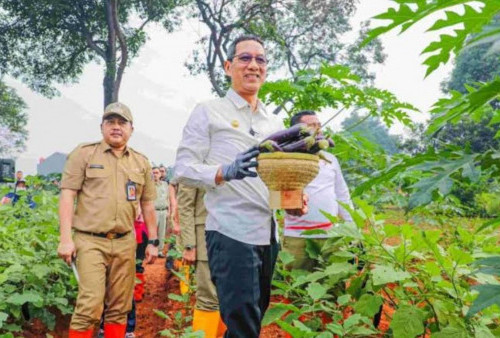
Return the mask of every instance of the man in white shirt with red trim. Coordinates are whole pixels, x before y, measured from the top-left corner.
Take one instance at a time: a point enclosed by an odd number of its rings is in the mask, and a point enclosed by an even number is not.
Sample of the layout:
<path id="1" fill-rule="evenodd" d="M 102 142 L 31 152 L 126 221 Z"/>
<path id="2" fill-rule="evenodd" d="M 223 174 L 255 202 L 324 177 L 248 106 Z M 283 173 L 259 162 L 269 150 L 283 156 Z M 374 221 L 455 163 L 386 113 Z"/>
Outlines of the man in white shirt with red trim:
<path id="1" fill-rule="evenodd" d="M 305 192 L 309 198 L 308 205 L 309 209 L 308 213 L 302 216 L 285 215 L 285 226 L 283 244 L 283 250 L 292 254 L 295 256 L 295 261 L 288 266 L 290 268 L 312 271 L 315 266 L 315 261 L 309 257 L 306 251 L 306 243 L 307 239 L 311 239 L 321 246 L 328 236 L 327 234 L 306 235 L 302 235 L 303 231 L 319 229 L 326 231 L 335 226 L 320 212 L 323 211 L 334 216 L 338 216 L 346 221 L 352 221 L 350 214 L 340 206 L 338 202 L 352 205 L 348 188 L 343 177 L 337 158 L 332 154 L 322 151 L 323 156 L 331 163 L 321 159 L 319 172 L 315 179 L 306 187 Z M 291 126 L 300 123 L 304 123 L 313 128 L 318 129 L 321 134 L 321 125 L 314 111 L 301 111 L 292 117 L 291 122 Z"/>

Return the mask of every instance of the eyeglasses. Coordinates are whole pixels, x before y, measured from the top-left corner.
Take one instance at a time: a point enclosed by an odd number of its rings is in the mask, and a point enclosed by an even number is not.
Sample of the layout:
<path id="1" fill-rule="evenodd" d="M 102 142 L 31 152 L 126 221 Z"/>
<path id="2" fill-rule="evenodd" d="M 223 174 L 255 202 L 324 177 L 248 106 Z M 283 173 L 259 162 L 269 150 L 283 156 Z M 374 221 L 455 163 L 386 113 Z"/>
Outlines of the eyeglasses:
<path id="1" fill-rule="evenodd" d="M 265 56 L 259 55 L 254 57 L 251 54 L 243 53 L 242 54 L 236 55 L 232 59 L 236 58 L 243 64 L 248 65 L 254 59 L 259 66 L 266 66 L 268 62 L 268 61 Z"/>

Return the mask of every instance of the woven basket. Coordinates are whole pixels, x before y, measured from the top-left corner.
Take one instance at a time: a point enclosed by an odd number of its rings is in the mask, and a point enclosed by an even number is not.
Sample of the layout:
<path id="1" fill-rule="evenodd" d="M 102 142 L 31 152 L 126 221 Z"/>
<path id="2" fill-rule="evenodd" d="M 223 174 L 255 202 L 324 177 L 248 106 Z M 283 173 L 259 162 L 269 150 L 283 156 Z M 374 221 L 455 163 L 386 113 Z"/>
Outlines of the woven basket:
<path id="1" fill-rule="evenodd" d="M 319 157 L 316 155 L 301 153 L 294 153 L 274 152 L 272 153 L 263 153 L 259 155 L 257 159 L 258 163 L 257 172 L 270 191 L 270 204 L 271 208 L 282 208 L 289 209 L 302 207 L 302 190 L 317 176 L 319 169 Z"/>

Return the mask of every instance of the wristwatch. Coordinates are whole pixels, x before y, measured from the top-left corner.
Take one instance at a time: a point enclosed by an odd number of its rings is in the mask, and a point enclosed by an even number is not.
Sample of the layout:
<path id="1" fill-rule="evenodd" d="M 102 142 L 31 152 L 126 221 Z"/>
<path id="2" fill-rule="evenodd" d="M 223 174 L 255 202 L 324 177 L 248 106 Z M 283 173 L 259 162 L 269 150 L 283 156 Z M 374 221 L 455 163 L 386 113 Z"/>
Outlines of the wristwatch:
<path id="1" fill-rule="evenodd" d="M 193 249 L 197 247 L 194 245 L 186 245 L 185 247 L 186 251 L 187 249 L 188 251 Z"/>
<path id="2" fill-rule="evenodd" d="M 148 245 L 150 244 L 156 247 L 158 247 L 160 243 L 159 239 L 155 239 L 151 240 L 148 240 Z"/>

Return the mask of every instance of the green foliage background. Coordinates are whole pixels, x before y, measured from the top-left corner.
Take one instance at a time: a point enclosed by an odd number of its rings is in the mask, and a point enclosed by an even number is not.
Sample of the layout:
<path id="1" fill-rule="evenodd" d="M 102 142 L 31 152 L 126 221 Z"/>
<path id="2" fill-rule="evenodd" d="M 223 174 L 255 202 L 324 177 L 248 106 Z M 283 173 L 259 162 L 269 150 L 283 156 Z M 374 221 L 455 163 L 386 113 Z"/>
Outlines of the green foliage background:
<path id="1" fill-rule="evenodd" d="M 59 241 L 58 210 L 58 192 L 38 190 L 46 183 L 40 180 L 30 180 L 29 183 L 38 187 L 28 191 L 37 205 L 35 209 L 30 209 L 26 202 L 27 194 L 20 191 L 22 198 L 14 205 L 0 205 L 0 277 L 0 332 L 11 331 L 19 331 L 24 320 L 21 309 L 24 303 L 28 309 L 31 316 L 41 318 L 47 325 L 50 330 L 54 328 L 56 313 L 68 314 L 72 312 L 77 289 L 77 284 L 70 268 L 57 257 L 57 248 Z M 4 186 L 0 189 L 1 196 L 5 195 L 10 189 Z"/>

